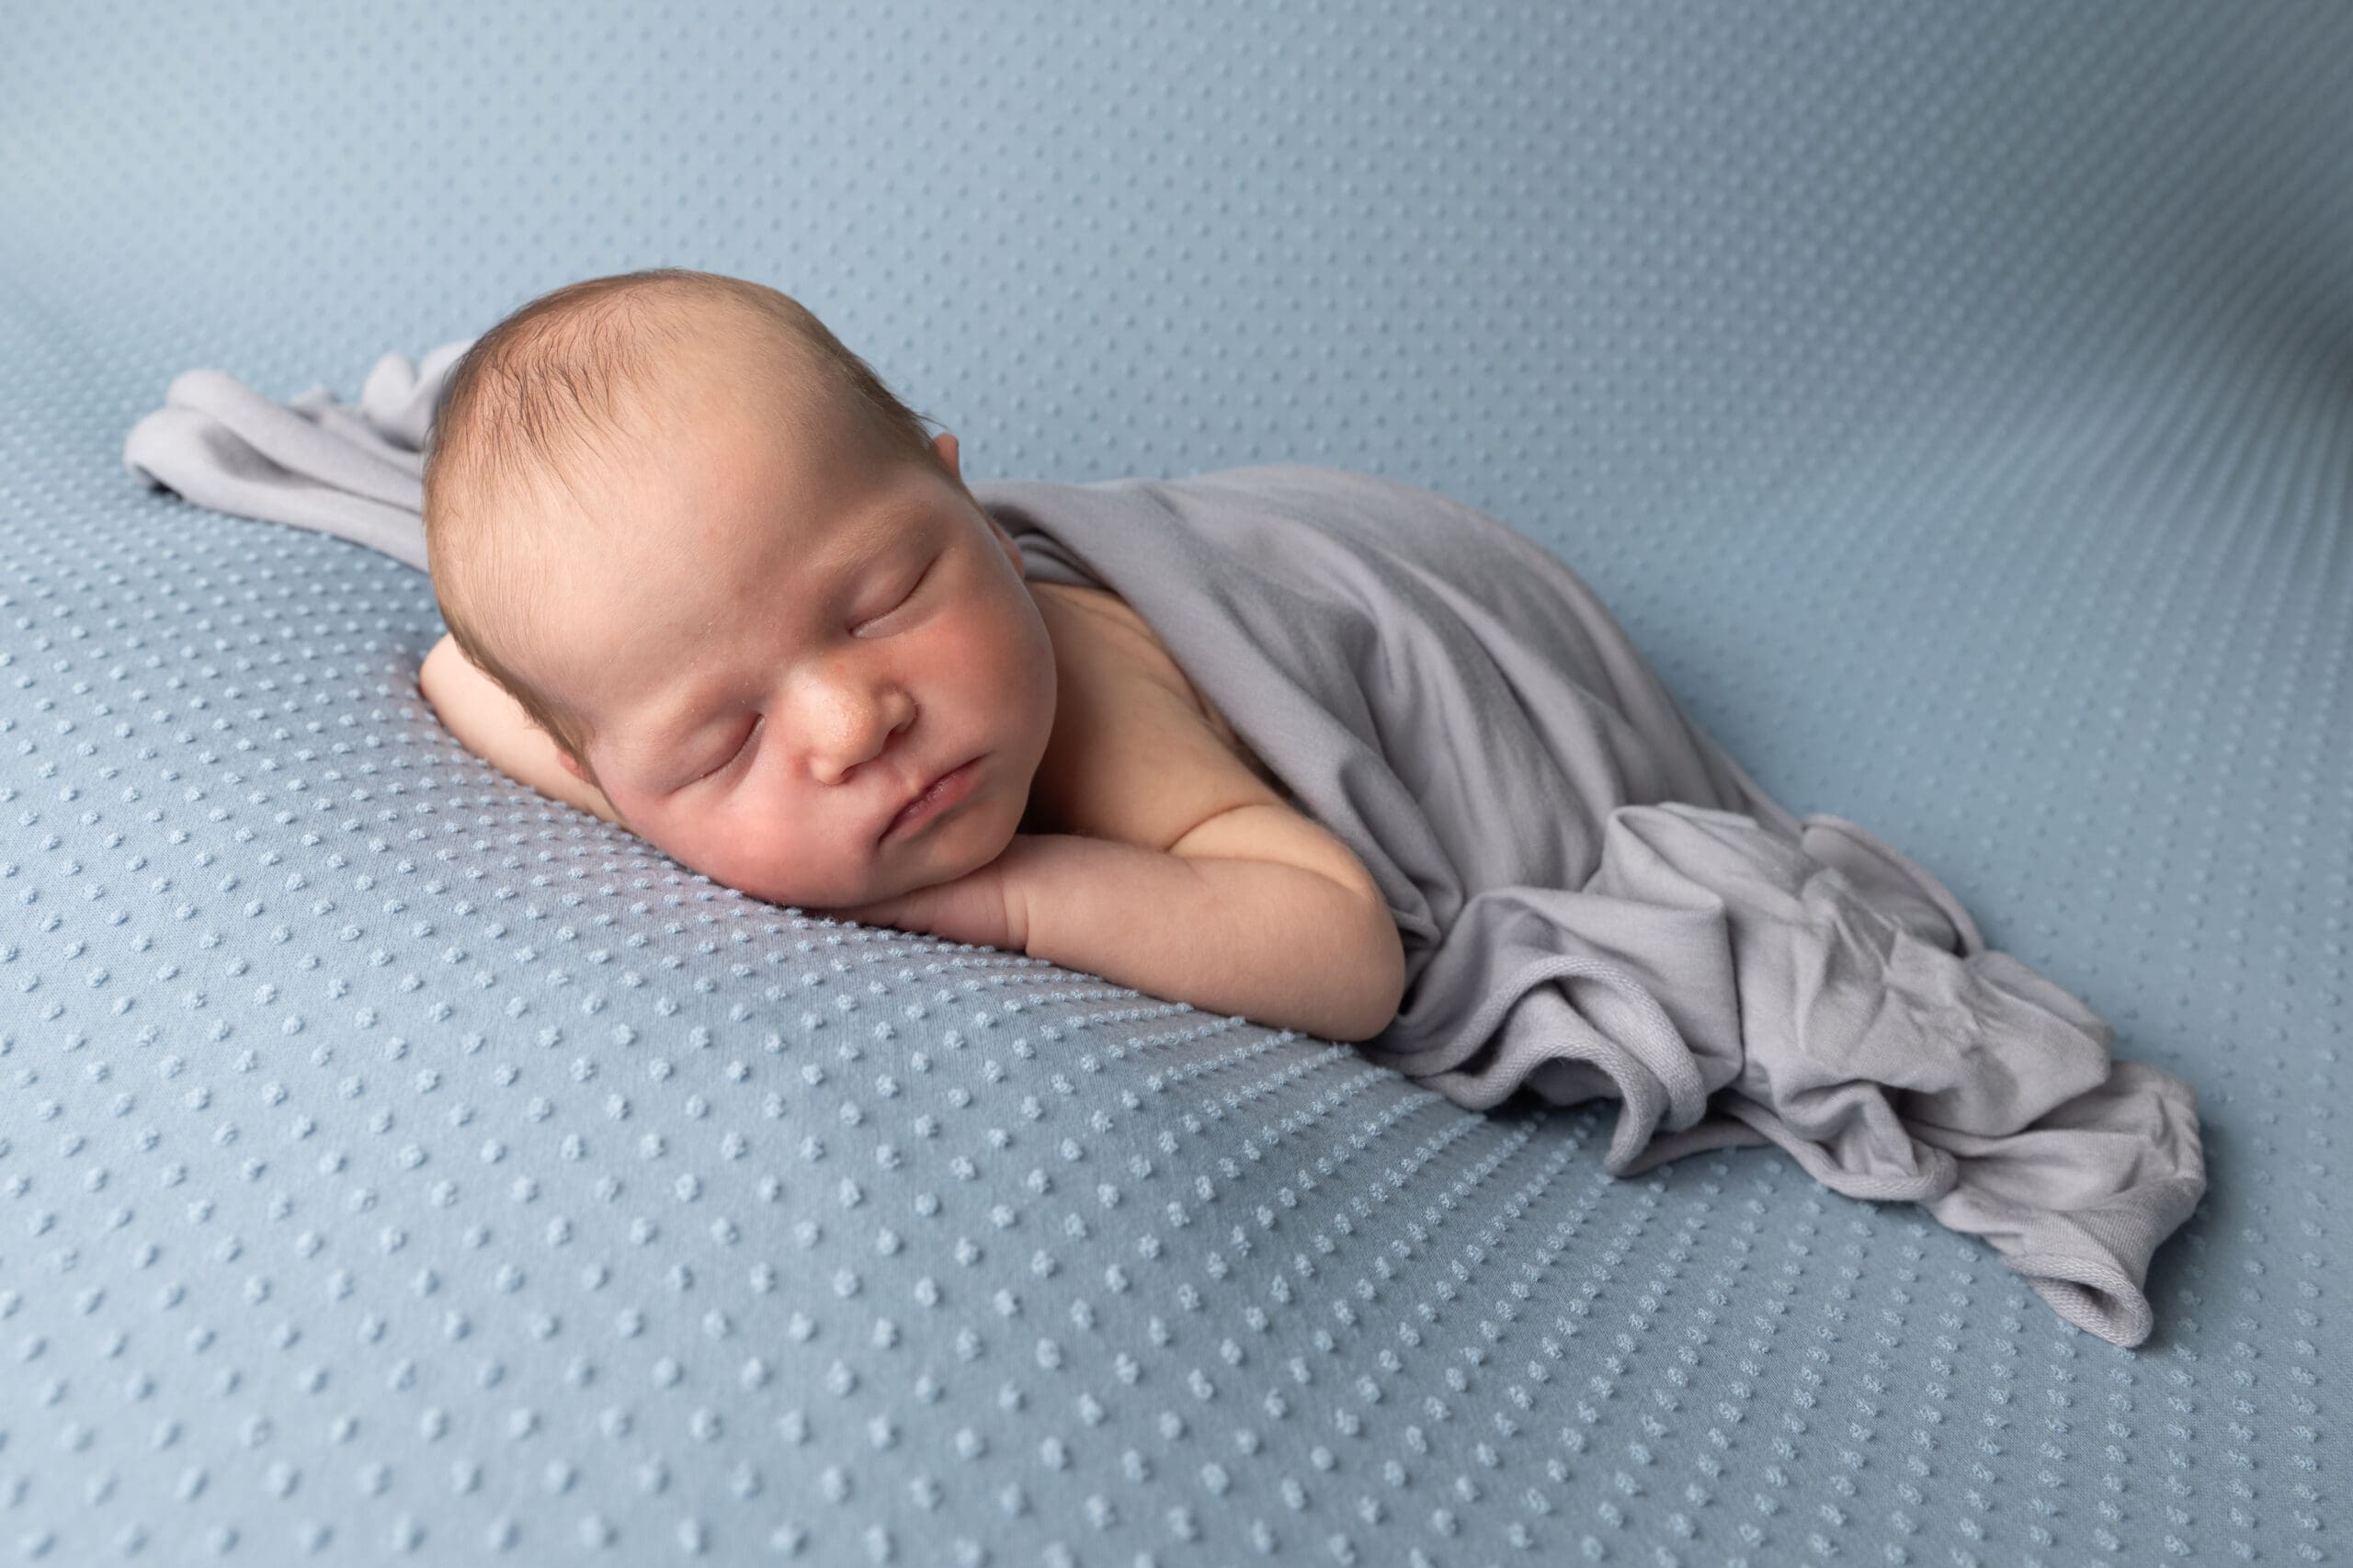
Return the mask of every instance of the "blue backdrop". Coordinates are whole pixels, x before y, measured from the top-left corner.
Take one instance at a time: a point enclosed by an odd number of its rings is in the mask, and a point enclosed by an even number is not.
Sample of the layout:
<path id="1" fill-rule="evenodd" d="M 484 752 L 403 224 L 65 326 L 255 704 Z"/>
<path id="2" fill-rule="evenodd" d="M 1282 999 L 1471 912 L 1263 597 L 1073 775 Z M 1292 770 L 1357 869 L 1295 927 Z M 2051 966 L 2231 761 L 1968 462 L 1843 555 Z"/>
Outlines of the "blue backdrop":
<path id="1" fill-rule="evenodd" d="M 917 5 L 122 5 L 16 7 L 0 56 L 0 1559 L 32 1562 L 1215 1564 L 2330 1562 L 2345 1550 L 2344 1046 L 2352 890 L 2353 11 L 2328 4 Z M 1859 821 L 1936 870 L 1985 932 L 2114 1021 L 2118 1049 L 2199 1088 L 2211 1192 L 2153 1267 L 2155 1336 L 2126 1352 L 2064 1324 L 1978 1242 L 1820 1187 L 1776 1150 L 1720 1151 L 1622 1183 L 1599 1172 L 1611 1107 L 1464 1112 L 1355 1056 L 994 951 L 808 919 L 717 886 L 466 755 L 413 686 L 441 624 L 425 577 L 368 550 L 146 491 L 119 464 L 122 437 L 180 369 L 217 367 L 280 399 L 465 335 L 562 281 L 665 264 L 737 273 L 792 292 L 960 441 L 967 476 L 1088 480 L 1296 460 L 1367 470 L 1461 496 L 1560 552 L 1602 594 L 1692 712 L 1785 805 Z"/>

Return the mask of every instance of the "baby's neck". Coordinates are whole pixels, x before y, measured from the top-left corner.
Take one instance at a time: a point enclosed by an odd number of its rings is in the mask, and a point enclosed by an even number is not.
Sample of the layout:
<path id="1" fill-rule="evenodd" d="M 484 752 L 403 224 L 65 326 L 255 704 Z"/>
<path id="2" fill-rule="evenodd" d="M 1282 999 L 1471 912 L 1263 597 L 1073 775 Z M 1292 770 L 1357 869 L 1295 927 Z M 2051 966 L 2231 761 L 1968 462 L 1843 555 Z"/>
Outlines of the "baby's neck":
<path id="1" fill-rule="evenodd" d="M 1066 828 L 1056 820 L 1050 808 L 1044 793 L 1033 788 L 1029 793 L 1023 816 L 1017 829 L 1018 833 L 1026 835 L 1056 834 L 1065 832 Z"/>

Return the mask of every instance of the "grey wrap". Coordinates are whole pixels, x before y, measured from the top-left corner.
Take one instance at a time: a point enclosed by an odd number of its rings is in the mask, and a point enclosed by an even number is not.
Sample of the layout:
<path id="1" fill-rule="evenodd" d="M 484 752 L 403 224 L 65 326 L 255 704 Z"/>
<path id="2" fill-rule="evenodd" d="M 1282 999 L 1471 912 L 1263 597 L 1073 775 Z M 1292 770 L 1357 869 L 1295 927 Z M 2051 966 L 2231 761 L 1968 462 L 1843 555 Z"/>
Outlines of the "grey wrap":
<path id="1" fill-rule="evenodd" d="M 1484 513 L 1415 486 L 1332 468 L 1267 464 L 1168 481 L 973 483 L 973 496 L 1013 533 L 1032 578 L 1107 586 L 1129 601 L 1305 811 L 1349 845 L 1379 881 L 1404 940 L 1409 981 L 1397 1019 L 1360 1051 L 1466 1107 L 1486 1108 L 1522 1088 L 1565 1106 L 1605 1096 L 1622 1101 L 1604 1168 L 1625 1176 L 1702 1149 L 1774 1142 L 1825 1186 L 1856 1198 L 1917 1201 L 1951 1230 L 1981 1236 L 2065 1319 L 2122 1346 L 2141 1344 L 2154 1324 L 2143 1287 L 2154 1249 L 2190 1214 L 2206 1188 L 2195 1093 L 2171 1074 L 2111 1056 L 2114 1030 L 2075 995 L 1983 939 L 1965 908 L 1931 873 L 1857 824 L 1829 814 L 1792 817 L 1690 721 L 1590 587 L 1558 558 Z M 200 505 L 344 537 L 424 568 L 420 473 L 435 395 L 468 340 L 380 361 L 353 409 L 321 386 L 278 405 L 214 370 L 188 371 L 126 440 L 126 468 Z"/>

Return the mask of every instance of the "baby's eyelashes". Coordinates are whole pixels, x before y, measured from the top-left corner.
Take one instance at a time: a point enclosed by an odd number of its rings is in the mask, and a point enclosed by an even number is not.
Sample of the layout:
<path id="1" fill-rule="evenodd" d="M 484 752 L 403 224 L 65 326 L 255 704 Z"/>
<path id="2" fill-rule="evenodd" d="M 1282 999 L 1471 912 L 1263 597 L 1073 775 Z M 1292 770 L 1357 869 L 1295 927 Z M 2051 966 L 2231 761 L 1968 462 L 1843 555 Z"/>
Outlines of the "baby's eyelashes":
<path id="1" fill-rule="evenodd" d="M 862 624 L 870 626 L 887 619 L 914 600 L 932 574 L 931 566 L 927 564 L 909 588 L 897 601 Z"/>
<path id="2" fill-rule="evenodd" d="M 762 714 L 746 734 L 744 741 L 707 771 L 688 781 L 689 786 L 713 778 L 727 771 L 750 750 L 752 738 L 758 733 L 766 719 Z"/>

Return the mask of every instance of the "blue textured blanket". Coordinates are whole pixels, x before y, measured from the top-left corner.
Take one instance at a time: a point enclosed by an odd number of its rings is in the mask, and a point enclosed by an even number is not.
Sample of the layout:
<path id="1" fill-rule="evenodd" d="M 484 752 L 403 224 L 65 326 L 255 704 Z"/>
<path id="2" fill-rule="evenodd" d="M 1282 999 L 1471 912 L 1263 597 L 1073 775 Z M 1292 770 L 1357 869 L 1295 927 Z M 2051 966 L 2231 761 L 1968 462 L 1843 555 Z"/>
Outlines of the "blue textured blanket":
<path id="1" fill-rule="evenodd" d="M 2206 1188 L 2195 1094 L 2170 1074 L 2112 1057 L 2113 1030 L 2075 996 L 1983 939 L 1968 914 L 1935 876 L 1858 825 L 1832 815 L 1792 817 L 1690 721 L 1590 587 L 1560 560 L 1488 515 L 1415 486 L 1330 468 L 1272 464 L 1167 481 L 973 483 L 972 493 L 1016 538 L 1031 578 L 1105 586 L 1125 597 L 1306 812 L 1347 843 L 1375 876 L 1405 941 L 1408 983 L 1397 1019 L 1361 1051 L 1467 1107 L 1490 1107 L 1520 1088 L 1566 1105 L 1605 1096 L 1623 1101 L 1605 1168 L 1627 1176 L 1703 1148 L 1774 1142 L 1824 1185 L 1852 1197 L 1917 1201 L 1952 1230 L 1982 1236 L 2065 1318 L 2121 1345 L 2139 1345 L 2154 1325 L 2143 1287 L 2153 1250 L 2189 1215 Z M 320 386 L 281 405 L 212 370 L 188 371 L 126 441 L 125 466 L 195 503 L 345 537 L 425 568 L 420 477 L 433 401 L 463 341 L 411 361 L 385 355 L 353 408 Z"/>

